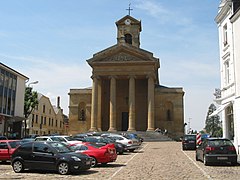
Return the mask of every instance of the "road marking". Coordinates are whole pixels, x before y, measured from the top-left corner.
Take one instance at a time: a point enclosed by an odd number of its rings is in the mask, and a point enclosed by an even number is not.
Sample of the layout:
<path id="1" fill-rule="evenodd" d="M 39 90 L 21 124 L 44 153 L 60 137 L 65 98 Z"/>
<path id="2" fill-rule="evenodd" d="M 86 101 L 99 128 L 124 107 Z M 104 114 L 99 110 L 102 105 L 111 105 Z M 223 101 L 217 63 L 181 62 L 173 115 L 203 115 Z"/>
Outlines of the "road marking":
<path id="1" fill-rule="evenodd" d="M 139 154 L 139 152 L 143 152 L 141 151 L 146 148 L 148 145 L 147 143 L 141 150 L 135 154 L 125 163 L 124 164 L 125 166 L 123 166 L 118 169 L 109 179 L 109 180 L 113 178 L 115 175 L 116 177 L 116 174 L 120 172 L 124 167 L 126 167 L 126 166 L 134 157 Z"/>
<path id="2" fill-rule="evenodd" d="M 199 169 L 200 169 L 200 170 L 207 179 L 212 180 L 211 176 L 206 173 L 207 172 L 203 170 L 195 161 L 191 158 L 182 150 L 182 151 L 188 158 L 188 159 L 192 161 L 195 166 Z"/>

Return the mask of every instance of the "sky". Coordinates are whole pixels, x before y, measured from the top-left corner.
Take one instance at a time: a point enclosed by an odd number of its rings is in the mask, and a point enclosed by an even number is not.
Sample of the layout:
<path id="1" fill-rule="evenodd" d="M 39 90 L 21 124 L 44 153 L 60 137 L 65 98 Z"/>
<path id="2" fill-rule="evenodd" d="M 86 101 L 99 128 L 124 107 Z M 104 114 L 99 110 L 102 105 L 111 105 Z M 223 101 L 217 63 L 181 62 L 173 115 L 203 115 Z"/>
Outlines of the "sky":
<path id="1" fill-rule="evenodd" d="M 61 106 L 65 114 L 68 115 L 69 95 L 70 89 L 92 87 L 91 74 L 91 69 L 86 60 L 91 58 L 93 54 L 105 49 L 117 43 L 117 30 L 115 22 L 128 14 L 127 8 L 131 2 L 131 16 L 142 21 L 142 31 L 140 36 L 141 48 L 153 53 L 155 57 L 160 59 L 160 67 L 159 72 L 160 84 L 169 87 L 182 87 L 185 93 L 184 98 L 184 121 L 188 124 L 188 128 L 201 131 L 204 127 L 208 109 L 211 103 L 214 103 L 214 94 L 215 88 L 220 88 L 219 50 L 217 25 L 214 20 L 218 11 L 219 0 L 106 0 L 11 0 L 5 1 L 1 0 L 0 5 L 0 62 L 28 77 L 30 82 L 39 81 L 38 84 L 31 85 L 34 90 L 48 97 L 55 106 L 57 102 L 57 96 L 61 97 Z"/>

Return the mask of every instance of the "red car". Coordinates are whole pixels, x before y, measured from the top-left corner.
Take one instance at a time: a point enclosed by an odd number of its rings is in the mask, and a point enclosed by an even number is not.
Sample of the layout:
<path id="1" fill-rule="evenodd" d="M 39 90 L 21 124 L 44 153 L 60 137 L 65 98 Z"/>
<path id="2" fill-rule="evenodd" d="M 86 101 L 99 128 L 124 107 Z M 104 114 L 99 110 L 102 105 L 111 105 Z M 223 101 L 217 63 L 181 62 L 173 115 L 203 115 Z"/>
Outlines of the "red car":
<path id="1" fill-rule="evenodd" d="M 6 161 L 11 159 L 11 156 L 15 150 L 20 144 L 21 141 L 19 140 L 0 140 L 0 161 Z"/>
<path id="2" fill-rule="evenodd" d="M 117 157 L 116 148 L 115 150 L 114 144 L 100 145 L 88 142 L 82 143 L 78 142 L 80 143 L 74 143 L 69 145 L 70 149 L 76 152 L 79 152 L 88 155 L 93 158 L 92 161 L 92 167 L 98 166 L 97 165 L 98 163 L 105 164 L 116 161 Z"/>

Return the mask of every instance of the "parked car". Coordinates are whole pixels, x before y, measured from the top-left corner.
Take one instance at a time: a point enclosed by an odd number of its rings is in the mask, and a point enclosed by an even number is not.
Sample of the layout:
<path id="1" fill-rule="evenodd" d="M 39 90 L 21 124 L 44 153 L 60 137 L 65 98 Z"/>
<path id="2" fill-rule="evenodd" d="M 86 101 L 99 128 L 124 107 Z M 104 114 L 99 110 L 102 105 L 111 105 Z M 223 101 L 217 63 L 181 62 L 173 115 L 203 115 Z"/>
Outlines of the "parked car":
<path id="1" fill-rule="evenodd" d="M 131 152 L 134 152 L 134 150 L 138 149 L 140 146 L 138 141 L 137 140 L 129 139 L 121 135 L 112 133 L 108 133 L 100 135 L 103 137 L 111 137 L 115 139 L 115 141 L 123 144 L 126 145 L 126 149 Z"/>
<path id="2" fill-rule="evenodd" d="M 116 149 L 115 148 L 113 144 L 107 144 L 103 146 L 101 145 L 95 144 L 97 143 L 83 142 L 85 143 L 80 143 L 70 144 L 69 146 L 72 151 L 83 153 L 92 157 L 92 167 L 98 166 L 97 165 L 98 163 L 105 164 L 116 161 L 117 157 Z"/>
<path id="3" fill-rule="evenodd" d="M 74 140 L 82 141 L 84 138 L 90 136 L 88 133 L 79 133 L 81 134 L 77 134 L 74 136 L 73 137 Z"/>
<path id="4" fill-rule="evenodd" d="M 84 154 L 72 152 L 65 144 L 60 142 L 46 141 L 34 141 L 28 142 L 23 144 L 18 147 L 12 155 L 11 162 L 13 169 L 17 174 L 27 169 L 53 170 L 58 171 L 59 174 L 64 175 L 73 172 L 78 172 L 84 170 L 90 169 L 92 162 L 92 158 Z"/>
<path id="5" fill-rule="evenodd" d="M 136 134 L 134 133 L 125 133 L 122 135 L 128 139 L 130 139 L 137 142 L 139 146 L 140 145 L 141 145 L 143 141 L 143 139 Z"/>
<path id="6" fill-rule="evenodd" d="M 190 150 L 188 149 L 192 150 L 195 150 L 196 148 L 196 134 L 185 134 L 182 139 L 182 149 L 185 150 Z"/>
<path id="7" fill-rule="evenodd" d="M 67 143 L 76 143 L 80 141 L 78 140 L 77 140 L 69 136 L 63 135 L 57 135 L 52 137 L 58 138 L 58 141 L 64 142 Z"/>
<path id="8" fill-rule="evenodd" d="M 94 136 L 89 136 L 91 137 L 86 137 L 81 140 L 84 142 L 91 142 L 99 144 L 102 144 L 104 146 L 107 144 L 114 144 L 114 148 L 115 147 L 117 153 L 119 154 L 123 154 L 123 152 L 124 152 L 126 148 L 124 147 L 126 146 L 121 143 L 117 142 L 110 138 L 106 137 Z"/>
<path id="9" fill-rule="evenodd" d="M 0 140 L 6 140 L 9 139 L 5 136 L 0 136 Z"/>
<path id="10" fill-rule="evenodd" d="M 51 136 L 39 136 L 35 138 L 35 141 L 59 141 L 59 142 L 62 140 L 57 137 Z"/>
<path id="11" fill-rule="evenodd" d="M 224 163 L 229 162 L 233 165 L 236 165 L 237 163 L 237 155 L 236 150 L 234 146 L 230 140 L 225 138 L 206 138 L 196 150 L 196 159 L 197 161 L 202 160 L 205 165 L 209 165 L 211 163 Z"/>
<path id="12" fill-rule="evenodd" d="M 11 157 L 16 148 L 20 145 L 20 140 L 0 140 L 0 161 L 4 161 L 3 162 L 10 160 Z"/>

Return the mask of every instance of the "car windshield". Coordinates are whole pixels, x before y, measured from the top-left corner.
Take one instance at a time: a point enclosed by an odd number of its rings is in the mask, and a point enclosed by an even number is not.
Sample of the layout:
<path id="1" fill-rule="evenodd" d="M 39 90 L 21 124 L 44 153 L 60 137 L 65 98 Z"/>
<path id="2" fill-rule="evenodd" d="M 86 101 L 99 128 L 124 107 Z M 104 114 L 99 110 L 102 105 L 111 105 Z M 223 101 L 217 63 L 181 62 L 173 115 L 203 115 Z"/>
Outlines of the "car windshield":
<path id="1" fill-rule="evenodd" d="M 65 142 L 64 138 L 60 137 L 52 137 L 50 138 L 54 141 L 61 141 Z"/>
<path id="2" fill-rule="evenodd" d="M 57 152 L 61 153 L 65 153 L 72 152 L 72 150 L 65 145 L 65 144 L 57 142 L 52 143 L 50 144 L 53 148 L 57 150 Z"/>
<path id="3" fill-rule="evenodd" d="M 71 136 L 67 136 L 64 138 L 68 141 L 74 141 L 74 138 L 70 137 Z"/>
<path id="4" fill-rule="evenodd" d="M 184 140 L 196 140 L 196 136 L 192 135 L 188 136 L 186 136 L 185 135 Z"/>
<path id="5" fill-rule="evenodd" d="M 13 142 L 9 142 L 9 145 L 12 147 L 10 148 L 15 148 L 20 145 L 20 141 L 11 141 Z"/>
<path id="6" fill-rule="evenodd" d="M 214 140 L 210 140 L 209 143 L 210 146 L 233 146 L 232 142 L 230 140 L 224 139 L 218 139 Z"/>
<path id="7" fill-rule="evenodd" d="M 99 140 L 97 138 L 85 137 L 85 141 L 88 142 L 99 142 Z"/>

